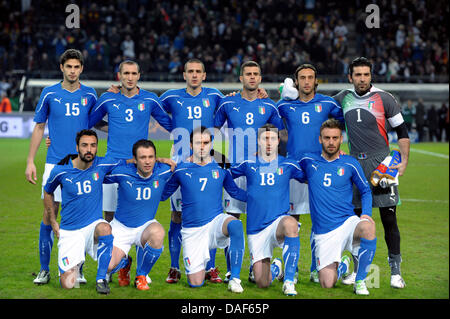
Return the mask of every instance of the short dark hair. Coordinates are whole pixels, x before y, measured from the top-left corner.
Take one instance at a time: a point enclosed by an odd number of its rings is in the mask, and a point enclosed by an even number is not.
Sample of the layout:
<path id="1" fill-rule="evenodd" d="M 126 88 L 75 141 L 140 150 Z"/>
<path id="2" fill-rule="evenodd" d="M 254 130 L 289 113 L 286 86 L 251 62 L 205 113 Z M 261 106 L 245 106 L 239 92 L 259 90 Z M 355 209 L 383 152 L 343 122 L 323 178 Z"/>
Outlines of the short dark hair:
<path id="1" fill-rule="evenodd" d="M 189 59 L 189 60 L 185 62 L 184 67 L 184 73 L 186 70 L 188 62 L 189 63 L 198 63 L 202 65 L 203 72 L 205 72 L 205 67 L 203 62 L 199 59 L 195 58 L 193 58 Z"/>
<path id="2" fill-rule="evenodd" d="M 266 123 L 258 129 L 258 139 L 259 139 L 261 135 L 265 132 L 269 131 L 273 131 L 276 132 L 278 137 L 279 137 L 279 132 L 278 128 L 274 125 L 270 123 Z"/>
<path id="3" fill-rule="evenodd" d="M 369 59 L 368 59 L 365 57 L 356 57 L 349 65 L 349 67 L 348 72 L 350 76 L 352 76 L 354 67 L 365 66 L 369 67 L 370 68 L 370 72 L 372 72 L 372 64 Z"/>
<path id="4" fill-rule="evenodd" d="M 336 128 L 341 130 L 342 132 L 341 124 L 339 121 L 333 118 L 329 118 L 329 119 L 323 122 L 320 128 L 320 135 L 322 131 L 322 130 L 326 128 L 332 129 L 336 129 Z"/>
<path id="5" fill-rule="evenodd" d="M 79 142 L 82 136 L 95 136 L 95 137 L 98 143 L 98 138 L 97 133 L 93 130 L 88 129 L 84 129 L 80 131 L 79 131 L 76 136 L 76 145 L 79 146 Z"/>
<path id="6" fill-rule="evenodd" d="M 193 142 L 193 138 L 194 134 L 200 133 L 201 134 L 206 133 L 210 135 L 211 140 L 212 142 L 212 135 L 210 131 L 207 127 L 203 126 L 198 126 L 200 127 L 197 127 L 191 132 L 190 137 L 190 141 L 191 145 Z"/>
<path id="7" fill-rule="evenodd" d="M 258 67 L 261 74 L 261 68 L 259 64 L 257 62 L 253 61 L 247 61 L 243 63 L 240 68 L 240 75 L 243 75 L 243 70 L 247 67 Z"/>
<path id="8" fill-rule="evenodd" d="M 126 60 L 122 61 L 119 65 L 119 66 L 118 70 L 120 74 L 122 71 L 123 65 L 127 64 L 130 65 L 136 65 L 137 67 L 138 73 L 140 73 L 140 67 L 138 63 L 132 60 Z"/>
<path id="9" fill-rule="evenodd" d="M 84 59 L 82 54 L 79 50 L 73 49 L 67 49 L 60 57 L 60 64 L 63 65 L 64 65 L 67 60 L 71 59 L 75 59 L 79 60 L 80 63 L 83 67 L 84 61 Z"/>
<path id="10" fill-rule="evenodd" d="M 138 148 L 142 147 L 145 148 L 153 148 L 156 156 L 156 147 L 152 141 L 150 140 L 142 139 L 140 140 L 139 140 L 135 143 L 134 144 L 132 148 L 132 153 L 135 158 L 137 157 L 137 152 Z"/>

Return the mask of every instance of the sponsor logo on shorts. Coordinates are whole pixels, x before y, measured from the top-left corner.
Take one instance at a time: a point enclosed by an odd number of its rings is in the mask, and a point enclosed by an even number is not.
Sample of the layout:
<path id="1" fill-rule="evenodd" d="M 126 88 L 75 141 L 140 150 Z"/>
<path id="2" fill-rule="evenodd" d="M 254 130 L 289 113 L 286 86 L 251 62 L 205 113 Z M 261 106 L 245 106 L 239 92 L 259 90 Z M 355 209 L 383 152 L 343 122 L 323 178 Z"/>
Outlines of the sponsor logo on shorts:
<path id="1" fill-rule="evenodd" d="M 65 257 L 63 257 L 62 260 L 64 266 L 68 266 L 69 265 L 69 261 L 67 256 Z"/>

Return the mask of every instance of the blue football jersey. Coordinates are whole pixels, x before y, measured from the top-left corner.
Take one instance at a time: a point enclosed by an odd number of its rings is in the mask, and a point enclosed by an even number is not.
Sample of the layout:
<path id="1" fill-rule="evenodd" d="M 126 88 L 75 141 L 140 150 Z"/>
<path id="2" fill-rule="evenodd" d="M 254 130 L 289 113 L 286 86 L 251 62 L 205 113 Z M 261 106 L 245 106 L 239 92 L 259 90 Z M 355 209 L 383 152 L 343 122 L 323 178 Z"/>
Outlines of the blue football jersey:
<path id="1" fill-rule="evenodd" d="M 317 234 L 321 234 L 326 233 L 335 229 L 343 224 L 348 217 L 355 215 L 352 202 L 353 194 L 353 184 L 355 184 L 359 190 L 362 197 L 362 214 L 372 216 L 372 195 L 370 187 L 361 167 L 357 160 L 351 156 L 347 155 L 340 155 L 338 159 L 329 162 L 320 154 L 312 153 L 303 155 L 299 162 L 301 168 L 305 173 L 308 183 L 310 210 L 311 208 L 312 231 Z"/>
<path id="2" fill-rule="evenodd" d="M 120 93 L 105 92 L 98 100 L 93 110 L 89 120 L 90 126 L 97 124 L 107 113 L 108 117 L 108 130 L 107 149 L 106 156 L 122 159 L 128 159 L 132 158 L 132 147 L 134 143 L 141 139 L 147 139 L 149 134 L 149 127 L 150 117 L 153 116 L 160 125 L 170 132 L 172 128 L 171 120 L 169 116 L 162 106 L 159 98 L 156 94 L 140 89 L 139 93 L 130 98 Z"/>
<path id="3" fill-rule="evenodd" d="M 138 174 L 136 165 L 132 163 L 125 165 L 118 166 L 109 174 L 105 178 L 104 183 L 119 183 L 117 207 L 114 217 L 123 224 L 128 227 L 138 227 L 144 224 L 148 221 L 154 219 L 161 199 L 161 196 L 167 181 L 172 175 L 169 165 L 156 162 L 151 176 L 144 178 Z"/>
<path id="4" fill-rule="evenodd" d="M 321 126 L 324 121 L 331 117 L 336 119 L 344 123 L 342 108 L 333 98 L 320 94 L 315 94 L 314 98 L 307 102 L 296 100 L 280 100 L 277 104 L 280 115 L 285 121 L 288 133 L 287 152 L 287 156 L 298 160 L 305 152 L 316 152 L 320 153 L 322 149 L 319 139 Z"/>
<path id="5" fill-rule="evenodd" d="M 284 129 L 283 123 L 275 103 L 269 99 L 257 99 L 250 101 L 243 98 L 240 93 L 233 96 L 225 97 L 217 110 L 214 123 L 214 127 L 222 127 L 226 121 L 229 129 L 229 134 L 230 142 L 228 159 L 233 163 L 240 163 L 249 159 L 253 159 L 257 150 L 257 137 L 258 129 L 265 124 L 269 123 L 273 124 L 280 130 Z"/>
<path id="6" fill-rule="evenodd" d="M 35 123 L 44 123 L 48 121 L 49 136 L 51 140 L 51 144 L 48 149 L 46 163 L 56 164 L 68 154 L 76 154 L 76 143 L 75 141 L 76 135 L 80 130 L 89 128 L 89 114 L 97 99 L 97 95 L 94 89 L 80 84 L 80 88 L 72 92 L 62 88 L 61 82 L 54 85 L 46 87 L 42 90 L 39 101 L 36 107 L 34 119 Z"/>
<path id="7" fill-rule="evenodd" d="M 203 166 L 193 163 L 188 162 L 179 164 L 169 180 L 163 193 L 162 200 L 165 200 L 173 194 L 179 186 L 181 187 L 182 203 L 182 227 L 198 227 L 206 224 L 223 212 L 222 203 L 222 198 L 223 188 L 234 198 L 245 202 L 247 198 L 247 193 L 238 187 L 235 183 L 229 171 L 222 168 L 214 161 Z"/>
<path id="8" fill-rule="evenodd" d="M 196 127 L 203 126 L 211 129 L 213 135 L 214 121 L 214 114 L 223 96 L 221 92 L 214 88 L 203 87 L 201 91 L 198 95 L 194 96 L 188 93 L 185 88 L 169 90 L 162 94 L 160 98 L 163 106 L 166 111 L 171 114 L 173 131 L 171 132 L 174 139 L 174 146 L 175 154 L 180 155 L 184 152 L 186 156 L 190 151 L 190 134 Z"/>
<path id="9" fill-rule="evenodd" d="M 124 162 L 104 157 L 96 157 L 91 166 L 85 170 L 74 168 L 71 161 L 66 165 L 56 165 L 52 170 L 44 188 L 45 191 L 50 194 L 60 185 L 62 193 L 61 216 L 60 229 L 73 230 L 83 228 L 98 219 L 102 219 L 102 185 L 104 178 L 112 169 L 118 165 L 123 165 Z"/>
<path id="10" fill-rule="evenodd" d="M 235 165 L 230 168 L 233 178 L 241 176 L 246 176 L 247 184 L 247 234 L 256 234 L 264 229 L 280 216 L 288 214 L 290 208 L 289 203 L 289 185 L 290 179 L 296 179 L 300 182 L 305 182 L 305 176 L 303 172 L 295 161 L 287 159 L 282 156 L 278 156 L 276 160 L 270 162 L 266 162 L 257 157 L 255 161 L 251 160 Z"/>

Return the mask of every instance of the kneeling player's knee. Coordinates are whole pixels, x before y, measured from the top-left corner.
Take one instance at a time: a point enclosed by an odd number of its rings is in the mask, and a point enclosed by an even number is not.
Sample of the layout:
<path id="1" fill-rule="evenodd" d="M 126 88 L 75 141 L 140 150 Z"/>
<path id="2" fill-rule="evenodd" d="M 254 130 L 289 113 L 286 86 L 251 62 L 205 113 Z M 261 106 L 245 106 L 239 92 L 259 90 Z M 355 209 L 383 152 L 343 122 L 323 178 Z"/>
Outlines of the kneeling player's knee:
<path id="1" fill-rule="evenodd" d="M 75 269 L 71 269 L 61 274 L 60 279 L 60 284 L 62 288 L 66 289 L 70 289 L 74 288 L 76 280 L 77 280 L 76 275 Z"/>
<path id="2" fill-rule="evenodd" d="M 109 223 L 107 223 L 101 222 L 103 223 L 99 223 L 96 227 L 96 231 L 99 237 L 100 236 L 106 236 L 111 234 L 112 232 L 112 231 L 111 227 Z"/>
<path id="3" fill-rule="evenodd" d="M 289 237 L 296 237 L 298 234 L 298 223 L 296 219 L 291 216 L 288 216 L 283 219 L 284 223 L 285 231 L 285 235 Z"/>
<path id="4" fill-rule="evenodd" d="M 324 288 L 333 288 L 336 282 L 336 281 L 328 279 L 324 279 L 326 280 L 320 280 L 321 287 Z"/>
<path id="5" fill-rule="evenodd" d="M 365 238 L 366 239 L 371 240 L 375 239 L 376 235 L 376 233 L 375 224 L 371 222 L 364 222 L 362 227 L 361 238 Z"/>
<path id="6" fill-rule="evenodd" d="M 198 288 L 203 286 L 204 284 L 204 278 L 196 277 L 188 277 L 188 283 L 191 288 Z"/>
<path id="7" fill-rule="evenodd" d="M 165 231 L 161 225 L 158 225 L 151 230 L 149 235 L 147 239 L 146 238 L 148 244 L 152 247 L 158 249 L 160 249 L 163 245 L 165 235 Z"/>

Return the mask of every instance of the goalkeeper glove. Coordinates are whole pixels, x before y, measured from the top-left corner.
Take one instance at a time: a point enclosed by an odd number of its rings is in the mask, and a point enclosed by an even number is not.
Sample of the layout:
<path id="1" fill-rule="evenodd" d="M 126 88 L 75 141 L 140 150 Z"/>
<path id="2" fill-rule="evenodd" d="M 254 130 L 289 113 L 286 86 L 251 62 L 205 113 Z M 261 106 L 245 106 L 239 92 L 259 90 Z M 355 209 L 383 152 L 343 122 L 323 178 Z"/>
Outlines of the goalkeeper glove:
<path id="1" fill-rule="evenodd" d="M 398 169 L 392 169 L 389 167 L 397 165 L 401 162 L 401 155 L 398 149 L 393 149 L 390 153 L 378 166 L 371 174 L 370 180 L 373 186 L 379 186 L 385 188 L 399 184 L 398 179 Z"/>

